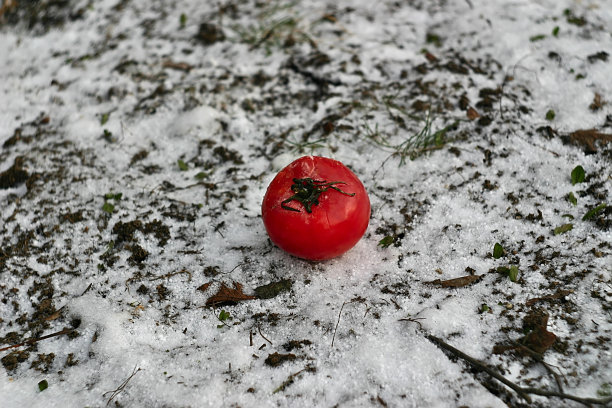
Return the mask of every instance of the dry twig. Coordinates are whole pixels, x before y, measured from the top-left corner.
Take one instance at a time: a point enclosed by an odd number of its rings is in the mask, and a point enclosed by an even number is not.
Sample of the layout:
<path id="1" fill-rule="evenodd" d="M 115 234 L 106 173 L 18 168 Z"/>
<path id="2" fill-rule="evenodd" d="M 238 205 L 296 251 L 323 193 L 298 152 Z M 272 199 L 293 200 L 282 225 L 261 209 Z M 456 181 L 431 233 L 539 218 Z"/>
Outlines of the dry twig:
<path id="1" fill-rule="evenodd" d="M 282 391 L 288 386 L 292 384 L 297 376 L 304 372 L 316 372 L 316 367 L 315 367 L 311 365 L 307 365 L 306 367 L 299 371 L 290 375 L 282 384 L 273 391 L 273 394 Z"/>
<path id="2" fill-rule="evenodd" d="M 121 384 L 120 384 L 118 388 L 112 391 L 105 392 L 102 396 L 104 397 L 105 396 L 110 393 L 111 395 L 106 405 L 107 406 L 111 403 L 114 398 L 123 391 L 129 382 L 141 369 L 136 367 L 134 367 L 134 369 L 131 375 Z"/>
<path id="3" fill-rule="evenodd" d="M 21 346 L 33 344 L 42 340 L 48 339 L 49 338 L 56 337 L 61 335 L 70 333 L 74 331 L 74 329 L 68 328 L 64 328 L 63 330 L 47 335 L 38 338 L 30 339 L 27 340 L 21 343 L 20 343 L 6 347 L 0 349 L 0 352 L 15 348 L 21 347 Z"/>
<path id="4" fill-rule="evenodd" d="M 271 344 L 269 345 L 273 345 L 273 343 L 267 338 L 262 334 L 260 326 L 258 324 L 257 328 L 258 328 L 259 335 L 269 343 Z"/>
<path id="5" fill-rule="evenodd" d="M 560 392 L 530 387 L 531 388 L 525 388 L 518 385 L 504 377 L 484 363 L 466 354 L 445 342 L 441 339 L 435 336 L 429 334 L 425 334 L 426 338 L 434 343 L 441 348 L 462 359 L 474 367 L 483 371 L 492 377 L 501 382 L 516 392 L 522 398 L 531 404 L 530 394 L 548 397 L 554 397 L 572 400 L 588 406 L 592 404 L 597 405 L 606 405 L 612 402 L 612 397 L 600 398 L 581 397 Z"/>

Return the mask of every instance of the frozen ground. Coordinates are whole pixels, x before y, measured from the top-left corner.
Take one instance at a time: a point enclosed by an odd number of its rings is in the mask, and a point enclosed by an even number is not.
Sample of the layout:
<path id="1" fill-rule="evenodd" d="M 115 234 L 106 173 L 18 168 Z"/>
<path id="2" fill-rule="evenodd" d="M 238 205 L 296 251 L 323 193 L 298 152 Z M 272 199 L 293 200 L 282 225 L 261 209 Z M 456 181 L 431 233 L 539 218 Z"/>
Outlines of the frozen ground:
<path id="1" fill-rule="evenodd" d="M 194 407 L 215 406 L 268 407 L 425 407 L 582 406 L 568 399 L 531 394 L 532 403 L 444 348 L 437 338 L 479 360 L 520 387 L 604 400 L 612 395 L 611 216 L 611 205 L 612 115 L 612 2 L 599 0 L 437 1 L 134 1 L 4 1 L 0 14 L 0 344 L 0 406 L 5 407 Z M 371 223 L 365 237 L 343 257 L 318 264 L 295 259 L 274 247 L 267 238 L 258 211 L 264 191 L 277 170 L 302 154 L 326 155 L 343 161 L 363 180 L 372 201 Z M 207 299 L 234 282 L 255 299 L 207 308 Z M 571 171 L 580 164 L 587 173 L 583 182 L 572 185 Z M 504 249 L 499 259 L 492 256 L 496 242 Z"/>

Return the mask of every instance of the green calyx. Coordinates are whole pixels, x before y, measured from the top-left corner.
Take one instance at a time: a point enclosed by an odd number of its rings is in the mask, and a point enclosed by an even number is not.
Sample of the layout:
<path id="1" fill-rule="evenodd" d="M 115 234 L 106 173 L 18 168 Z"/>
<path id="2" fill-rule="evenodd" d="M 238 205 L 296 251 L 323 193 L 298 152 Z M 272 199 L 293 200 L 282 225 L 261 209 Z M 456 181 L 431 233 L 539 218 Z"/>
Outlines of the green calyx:
<path id="1" fill-rule="evenodd" d="M 298 201 L 303 205 L 307 213 L 312 213 L 312 205 L 318 205 L 320 195 L 330 189 L 334 190 L 340 193 L 351 197 L 355 195 L 355 193 L 346 193 L 334 185 L 347 183 L 339 181 L 328 182 L 324 180 L 314 180 L 310 178 L 294 178 L 293 180 L 294 184 L 290 187 L 294 194 L 280 204 L 282 208 L 291 211 L 300 212 L 300 210 L 295 208 L 290 207 L 286 205 L 292 201 Z"/>

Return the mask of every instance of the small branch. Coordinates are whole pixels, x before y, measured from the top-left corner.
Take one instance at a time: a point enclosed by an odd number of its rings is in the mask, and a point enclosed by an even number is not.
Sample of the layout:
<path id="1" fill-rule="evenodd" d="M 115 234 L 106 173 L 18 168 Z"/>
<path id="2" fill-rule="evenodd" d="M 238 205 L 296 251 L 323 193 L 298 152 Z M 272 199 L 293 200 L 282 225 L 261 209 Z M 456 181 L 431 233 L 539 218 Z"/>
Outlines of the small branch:
<path id="1" fill-rule="evenodd" d="M 291 58 L 288 63 L 288 68 L 310 80 L 320 88 L 326 87 L 329 85 L 338 86 L 342 85 L 342 81 L 320 77 L 311 72 L 304 69 L 297 65 L 295 61 Z"/>
<path id="2" fill-rule="evenodd" d="M 315 367 L 311 365 L 307 365 L 306 367 L 299 371 L 290 375 L 282 384 L 273 391 L 273 394 L 282 391 L 288 386 L 292 384 L 297 376 L 302 373 L 306 371 L 307 372 L 315 372 L 316 368 Z"/>
<path id="3" fill-rule="evenodd" d="M 512 341 L 513 346 L 514 345 L 522 351 L 528 354 L 537 361 L 542 364 L 545 368 L 554 378 L 558 386 L 559 392 L 563 393 L 564 391 L 563 385 L 561 380 L 556 372 L 552 369 L 551 365 L 545 362 L 543 358 L 542 354 L 538 353 L 526 346 L 519 343 L 515 341 Z"/>
<path id="4" fill-rule="evenodd" d="M 74 329 L 65 328 L 64 330 L 40 337 L 39 338 L 29 339 L 21 343 L 2 348 L 1 347 L 0 352 L 15 348 L 21 347 L 21 346 L 33 344 L 42 340 L 48 339 L 49 338 L 56 337 L 61 335 L 70 333 L 74 331 Z"/>
<path id="5" fill-rule="evenodd" d="M 562 392 L 552 391 L 536 388 L 524 388 L 507 379 L 482 362 L 473 358 L 445 342 L 439 338 L 429 334 L 425 334 L 426 338 L 434 343 L 441 348 L 464 360 L 476 368 L 483 371 L 504 384 L 516 392 L 523 399 L 530 403 L 532 401 L 528 394 L 538 395 L 548 397 L 557 397 L 563 399 L 569 399 L 588 406 L 589 404 L 606 405 L 612 402 L 612 397 L 602 398 L 598 398 L 580 397 Z"/>
<path id="6" fill-rule="evenodd" d="M 418 321 L 421 320 L 426 320 L 423 318 L 401 318 L 403 319 L 399 319 L 399 321 L 407 321 L 415 323 L 417 323 L 419 327 L 419 329 L 422 329 L 422 324 Z"/>
<path id="7" fill-rule="evenodd" d="M 520 396 L 529 403 L 532 402 L 531 398 L 525 393 L 521 387 L 502 376 L 492 369 L 483 363 L 473 358 L 445 342 L 441 339 L 432 335 L 426 334 L 425 337 L 440 347 L 450 352 L 456 356 L 471 364 L 473 366 L 480 369 L 512 389 Z"/>
<path id="8" fill-rule="evenodd" d="M 343 302 L 343 303 L 339 312 L 337 322 L 334 331 L 331 344 L 331 347 L 333 347 L 335 339 L 336 333 L 341 317 L 341 316 L 343 309 L 347 302 Z"/>
<path id="9" fill-rule="evenodd" d="M 337 330 L 338 328 L 341 317 L 342 312 L 345 305 L 353 303 L 360 303 L 364 304 L 366 300 L 360 297 L 356 297 L 351 300 L 347 302 L 343 302 L 343 303 L 339 312 L 337 322 L 334 331 L 331 344 L 331 347 L 333 347 Z M 366 303 L 366 315 L 368 309 Z M 365 314 L 364 317 L 365 319 Z"/>
<path id="10" fill-rule="evenodd" d="M 192 273 L 184 269 L 183 270 L 171 273 L 166 274 L 152 278 L 149 280 L 152 281 L 159 280 L 169 278 L 176 275 L 181 274 L 186 274 L 188 275 L 188 279 L 189 283 L 192 279 Z"/>
<path id="11" fill-rule="evenodd" d="M 580 403 L 584 405 L 590 406 L 590 404 L 601 405 L 606 405 L 612 402 L 612 397 L 602 398 L 579 397 L 561 392 L 551 391 L 542 389 L 534 388 L 522 388 L 523 392 L 530 394 L 538 395 L 548 397 L 557 397 L 563 399 L 569 399 Z"/>
<path id="12" fill-rule="evenodd" d="M 141 369 L 136 367 L 135 367 L 131 375 L 116 389 L 112 391 L 105 392 L 102 396 L 104 397 L 111 392 L 111 396 L 107 402 L 106 406 L 108 406 L 116 396 L 122 392 L 125 388 L 129 382 Z"/>
<path id="13" fill-rule="evenodd" d="M 259 335 L 263 338 L 269 343 L 271 344 L 269 345 L 273 345 L 273 343 L 267 338 L 262 334 L 260 326 L 258 324 L 257 328 L 258 328 Z"/>

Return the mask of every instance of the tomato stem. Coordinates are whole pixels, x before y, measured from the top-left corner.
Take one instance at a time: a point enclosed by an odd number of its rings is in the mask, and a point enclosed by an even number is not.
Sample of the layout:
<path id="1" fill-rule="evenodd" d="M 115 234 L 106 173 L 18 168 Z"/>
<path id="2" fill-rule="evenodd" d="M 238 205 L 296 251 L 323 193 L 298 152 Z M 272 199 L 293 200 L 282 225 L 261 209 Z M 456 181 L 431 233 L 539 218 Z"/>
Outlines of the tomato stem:
<path id="1" fill-rule="evenodd" d="M 295 193 L 293 195 L 281 203 L 281 208 L 292 211 L 299 212 L 301 210 L 285 205 L 292 201 L 298 201 L 303 205 L 307 213 L 312 213 L 312 205 L 318 205 L 320 195 L 330 189 L 334 190 L 348 196 L 355 196 L 355 193 L 346 193 L 334 185 L 347 183 L 339 181 L 328 182 L 324 180 L 314 180 L 310 178 L 293 179 L 294 184 L 291 186 L 291 190 Z"/>

